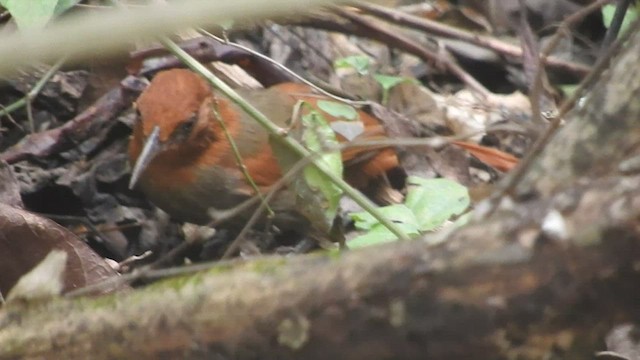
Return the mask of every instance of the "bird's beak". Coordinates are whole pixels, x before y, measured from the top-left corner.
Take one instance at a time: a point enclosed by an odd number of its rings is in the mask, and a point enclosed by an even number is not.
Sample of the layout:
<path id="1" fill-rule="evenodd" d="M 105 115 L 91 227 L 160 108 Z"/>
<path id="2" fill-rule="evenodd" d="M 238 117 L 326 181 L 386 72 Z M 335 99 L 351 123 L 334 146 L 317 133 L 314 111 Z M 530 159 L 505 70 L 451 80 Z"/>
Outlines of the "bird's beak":
<path id="1" fill-rule="evenodd" d="M 155 157 L 159 153 L 162 148 L 162 144 L 159 138 L 160 130 L 159 126 L 155 126 L 151 133 L 148 137 L 140 154 L 137 159 L 132 172 L 129 184 L 129 189 L 133 189 L 140 177 L 143 173 L 149 164 Z"/>

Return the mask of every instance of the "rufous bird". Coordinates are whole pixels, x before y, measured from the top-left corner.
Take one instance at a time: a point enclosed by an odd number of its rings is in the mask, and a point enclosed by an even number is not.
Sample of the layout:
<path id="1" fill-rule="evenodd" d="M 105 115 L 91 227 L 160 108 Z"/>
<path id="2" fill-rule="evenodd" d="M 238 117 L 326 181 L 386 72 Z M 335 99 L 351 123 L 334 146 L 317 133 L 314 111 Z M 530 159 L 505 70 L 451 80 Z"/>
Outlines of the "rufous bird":
<path id="1" fill-rule="evenodd" d="M 212 208 L 221 210 L 233 208 L 255 194 L 241 170 L 225 133 L 216 116 L 219 114 L 238 149 L 244 165 L 256 185 L 265 190 L 282 177 L 282 171 L 270 147 L 269 136 L 265 129 L 229 99 L 215 92 L 204 79 L 189 70 L 173 69 L 158 73 L 135 103 L 140 117 L 134 128 L 129 147 L 130 162 L 134 165 L 130 187 L 138 185 L 150 200 L 177 220 L 206 225 L 211 220 L 208 210 Z M 267 89 L 253 90 L 236 90 L 241 96 L 279 126 L 287 128 L 296 103 L 301 99 L 317 109 L 316 102 L 323 98 L 312 94 L 310 87 L 301 84 L 285 83 Z M 342 153 L 346 181 L 358 188 L 366 187 L 371 180 L 384 176 L 386 172 L 398 167 L 398 159 L 393 148 L 376 149 L 350 148 Z M 378 139 L 386 137 L 384 129 L 378 120 L 359 110 L 359 117 L 365 129 L 355 140 Z M 295 212 L 293 197 L 288 197 L 285 190 L 278 194 L 272 206 L 275 212 Z M 336 119 L 319 110 L 330 122 Z M 345 140 L 338 134 L 338 141 Z"/>

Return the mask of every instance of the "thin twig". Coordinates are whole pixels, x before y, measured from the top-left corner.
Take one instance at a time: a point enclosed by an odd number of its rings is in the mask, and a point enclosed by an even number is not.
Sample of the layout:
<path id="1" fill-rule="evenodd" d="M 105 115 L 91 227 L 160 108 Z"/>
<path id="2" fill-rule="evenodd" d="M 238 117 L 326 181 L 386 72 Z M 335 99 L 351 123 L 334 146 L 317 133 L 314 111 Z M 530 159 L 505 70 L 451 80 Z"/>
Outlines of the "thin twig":
<path id="1" fill-rule="evenodd" d="M 4 106 L 5 105 L 0 104 L 0 109 L 9 120 L 12 124 L 22 131 L 24 131 L 24 128 L 12 117 L 11 112 L 15 110 L 10 110 L 9 108 Z M 13 103 L 10 105 L 14 105 L 17 103 Z M 1 114 L 0 116 L 1 118 Z"/>
<path id="2" fill-rule="evenodd" d="M 528 83 L 530 83 L 529 96 L 529 100 L 531 108 L 532 119 L 531 123 L 539 129 L 543 129 L 545 124 L 541 115 L 542 86 L 536 86 L 543 83 L 547 75 L 539 60 L 542 58 L 539 54 L 539 44 L 529 24 L 527 13 L 528 11 L 524 0 L 519 0 L 520 11 L 519 12 L 519 22 L 520 28 L 518 32 L 521 38 L 521 45 L 523 53 L 523 70 Z M 534 60 L 536 57 L 538 61 Z M 539 135 L 540 131 L 536 133 Z"/>
<path id="3" fill-rule="evenodd" d="M 613 0 L 598 0 L 564 19 L 548 43 L 542 50 L 538 57 L 536 66 L 537 74 L 534 79 L 530 92 L 530 100 L 532 103 L 532 110 L 534 106 L 539 109 L 540 96 L 542 91 L 543 83 L 544 67 L 543 65 L 544 61 L 558 45 L 565 34 L 570 33 L 570 28 L 577 23 L 593 12 L 599 9 L 606 4 Z M 542 122 L 542 115 L 540 111 L 532 111 L 533 122 L 538 124 Z M 551 127 L 557 128 L 561 120 L 556 120 L 558 124 Z M 556 119 L 561 119 L 561 117 L 556 117 Z"/>
<path id="4" fill-rule="evenodd" d="M 299 26 L 292 26 L 288 29 L 288 33 L 292 35 L 314 53 L 314 55 L 321 59 L 327 66 L 331 67 L 333 66 L 333 62 L 329 56 L 320 50 L 316 47 L 309 43 L 309 39 L 296 31 L 296 28 L 303 28 Z M 271 26 L 264 26 L 265 30 L 284 43 L 286 43 L 292 49 L 294 45 L 290 43 L 280 31 L 274 31 Z M 272 23 L 276 25 L 278 24 Z"/>
<path id="5" fill-rule="evenodd" d="M 624 34 L 619 38 L 615 40 L 608 50 L 595 64 L 592 71 L 579 85 L 574 91 L 571 96 L 564 101 L 559 108 L 558 113 L 558 117 L 561 118 L 570 110 L 574 107 L 575 103 L 582 97 L 586 89 L 590 88 L 592 84 L 596 81 L 601 73 L 606 70 L 612 57 L 616 55 L 624 44 L 630 38 L 632 34 L 640 30 L 640 19 L 636 19 L 630 26 L 628 32 Z"/>
<path id="6" fill-rule="evenodd" d="M 613 41 L 617 38 L 629 6 L 630 6 L 633 0 L 618 0 L 616 8 L 610 25 L 607 31 L 604 39 L 602 43 L 601 52 L 604 54 L 607 50 Z"/>
<path id="7" fill-rule="evenodd" d="M 31 104 L 38 95 L 42 89 L 61 67 L 68 58 L 65 56 L 57 61 L 54 65 L 53 64 L 26 95 L 22 98 L 0 110 L 0 117 L 9 114 L 14 111 L 27 105 L 27 112 L 31 133 L 35 133 L 35 127 L 32 114 Z"/>
<path id="8" fill-rule="evenodd" d="M 439 36 L 462 41 L 487 49 L 494 51 L 502 55 L 520 59 L 523 57 L 522 49 L 518 47 L 491 37 L 485 36 L 448 26 L 438 22 L 402 12 L 369 2 L 356 0 L 351 3 L 363 11 L 388 21 Z M 549 67 L 556 69 L 560 69 L 580 76 L 584 76 L 591 70 L 587 66 L 577 63 L 570 62 L 556 57 L 551 56 L 544 59 L 544 63 Z"/>
<path id="9" fill-rule="evenodd" d="M 271 186 L 265 197 L 265 202 L 261 203 L 259 207 L 254 212 L 241 231 L 229 245 L 223 254 L 222 259 L 227 259 L 235 253 L 247 233 L 257 222 L 265 211 L 265 203 L 268 203 L 280 191 L 307 165 L 311 162 L 310 158 L 302 158 L 293 166 L 275 183 Z"/>
<path id="10" fill-rule="evenodd" d="M 339 101 L 355 106 L 360 106 L 367 105 L 369 101 L 356 101 L 335 95 L 325 90 L 304 78 L 282 64 L 281 64 L 265 55 L 245 46 L 232 42 L 228 41 L 213 34 L 203 29 L 197 29 L 203 35 L 211 38 L 224 44 L 240 49 L 268 62 L 307 85 L 324 95 L 333 99 Z"/>
<path id="11" fill-rule="evenodd" d="M 229 132 L 224 119 L 222 117 L 218 109 L 218 102 L 214 100 L 211 109 L 213 112 L 224 133 L 226 138 L 230 145 L 233 154 L 237 164 L 243 174 L 243 175 L 254 191 L 261 201 L 266 207 L 267 212 L 271 215 L 274 214 L 272 209 L 268 205 L 262 193 L 249 172 L 245 164 L 239 149 L 234 139 Z"/>
<path id="12" fill-rule="evenodd" d="M 544 134 L 537 139 L 530 150 L 520 162 L 519 164 L 505 180 L 504 185 L 500 186 L 490 199 L 490 209 L 483 215 L 487 217 L 495 211 L 500 201 L 505 195 L 513 192 L 532 164 L 534 159 L 538 156 L 550 140 L 552 136 L 559 127 L 564 117 L 569 110 L 573 108 L 576 102 L 583 94 L 586 89 L 590 87 L 607 68 L 612 57 L 617 54 L 621 47 L 635 31 L 640 31 L 640 20 L 636 20 L 627 33 L 615 41 L 610 48 L 609 52 L 598 60 L 589 74 L 583 80 L 570 98 L 564 101 L 560 107 L 557 114 L 552 120 Z"/>
<path id="13" fill-rule="evenodd" d="M 478 95 L 484 99 L 488 98 L 491 93 L 485 87 L 458 65 L 454 58 L 450 55 L 445 58 L 442 56 L 418 44 L 418 42 L 405 36 L 399 31 L 390 31 L 374 23 L 371 19 L 367 19 L 362 16 L 333 5 L 331 9 L 337 14 L 372 32 L 375 32 L 386 38 L 388 44 L 403 43 L 405 47 L 409 47 L 413 49 L 413 53 L 420 57 L 422 60 L 435 63 L 442 66 L 468 86 Z"/>

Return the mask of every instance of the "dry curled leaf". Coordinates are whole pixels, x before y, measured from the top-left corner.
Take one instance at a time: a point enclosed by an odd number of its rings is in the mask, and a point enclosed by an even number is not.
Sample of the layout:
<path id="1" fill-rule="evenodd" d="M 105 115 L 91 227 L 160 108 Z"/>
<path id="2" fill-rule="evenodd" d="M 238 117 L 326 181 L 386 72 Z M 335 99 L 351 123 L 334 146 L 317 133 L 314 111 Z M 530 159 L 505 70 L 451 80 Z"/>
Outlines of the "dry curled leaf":
<path id="1" fill-rule="evenodd" d="M 100 281 L 117 274 L 107 263 L 86 244 L 66 229 L 51 221 L 32 213 L 6 205 L 0 203 L 0 292 L 6 294 L 15 285 L 19 278 L 32 269 L 46 257 L 54 249 L 65 251 L 67 255 L 63 292 L 83 287 Z M 112 288 L 102 290 L 106 292 L 116 290 Z"/>

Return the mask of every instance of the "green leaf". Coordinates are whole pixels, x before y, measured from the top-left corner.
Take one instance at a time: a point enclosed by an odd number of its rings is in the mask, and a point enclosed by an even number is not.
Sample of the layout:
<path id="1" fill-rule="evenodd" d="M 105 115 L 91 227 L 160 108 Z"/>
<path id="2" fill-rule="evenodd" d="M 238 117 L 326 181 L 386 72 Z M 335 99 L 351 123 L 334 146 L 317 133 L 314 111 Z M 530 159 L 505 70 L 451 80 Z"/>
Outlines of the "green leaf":
<path id="1" fill-rule="evenodd" d="M 345 121 L 337 120 L 339 121 L 332 121 L 329 125 L 336 133 L 342 136 L 349 141 L 351 141 L 364 132 L 364 124 L 360 121 L 355 121 L 359 119 L 359 115 L 356 109 L 352 106 L 341 102 L 324 100 L 318 100 L 316 104 L 318 108 L 333 118 L 344 119 Z"/>
<path id="2" fill-rule="evenodd" d="M 324 148 L 331 147 L 337 148 L 338 144 L 335 134 L 328 124 L 324 117 L 318 111 L 312 111 L 302 117 L 302 122 L 305 129 L 302 138 L 302 143 L 311 151 L 315 153 L 321 153 L 319 160 L 321 166 L 327 171 L 340 177 L 342 176 L 343 166 L 341 155 L 339 151 L 326 152 Z M 312 208 L 308 210 L 314 212 L 319 208 L 324 216 L 327 226 L 327 230 L 330 229 L 334 219 L 337 214 L 340 199 L 343 191 L 330 181 L 320 170 L 315 167 L 310 165 L 305 167 L 303 171 L 306 183 L 312 191 L 319 191 L 322 196 L 321 206 L 317 207 L 318 203 L 306 203 L 302 205 Z"/>
<path id="3" fill-rule="evenodd" d="M 82 0 L 58 0 L 58 2 L 55 8 L 53 16 L 56 17 L 63 13 L 74 6 Z"/>
<path id="4" fill-rule="evenodd" d="M 353 106 L 343 103 L 335 101 L 322 100 L 318 100 L 316 104 L 317 104 L 318 108 L 330 115 L 330 116 L 338 118 L 343 118 L 346 120 L 357 120 L 359 117 L 357 110 Z"/>
<path id="5" fill-rule="evenodd" d="M 460 214 L 468 208 L 470 201 L 467 189 L 463 186 L 453 181 L 445 179 L 425 179 L 413 176 L 408 178 L 409 190 L 404 204 L 393 205 L 380 208 L 381 213 L 400 227 L 408 236 L 414 236 L 423 231 L 433 230 L 442 224 L 452 216 Z M 355 223 L 356 228 L 367 232 L 346 243 L 351 248 L 374 245 L 393 241 L 398 238 L 366 211 L 350 214 Z"/>
<path id="6" fill-rule="evenodd" d="M 446 179 L 428 179 L 412 176 L 408 180 L 409 188 L 405 203 L 407 207 L 411 209 L 416 217 L 420 231 L 429 231 L 434 229 L 441 225 L 452 216 L 460 214 L 466 210 L 470 204 L 470 200 L 467 188 L 453 181 Z"/>
<path id="7" fill-rule="evenodd" d="M 607 4 L 602 7 L 601 10 L 604 25 L 607 30 L 610 26 L 615 12 L 616 6 L 612 4 Z"/>
<path id="8" fill-rule="evenodd" d="M 371 60 L 368 56 L 364 55 L 353 55 L 355 56 L 350 56 L 342 58 L 335 60 L 334 65 L 334 69 L 347 68 L 352 68 L 356 70 L 360 75 L 364 75 L 368 74 L 370 66 L 370 60 Z"/>
<path id="9" fill-rule="evenodd" d="M 344 137 L 348 142 L 353 140 L 364 132 L 364 124 L 360 121 L 334 121 L 329 124 L 332 129 L 338 134 Z"/>
<path id="10" fill-rule="evenodd" d="M 560 90 L 561 90 L 564 95 L 564 96 L 569 97 L 573 95 L 577 89 L 578 87 L 578 85 L 574 84 L 566 84 L 562 85 L 559 85 Z"/>
<path id="11" fill-rule="evenodd" d="M 418 223 L 414 214 L 410 208 L 403 204 L 396 204 L 379 208 L 380 213 L 394 222 L 407 224 L 417 229 Z M 351 218 L 355 221 L 356 228 L 363 230 L 368 230 L 379 224 L 377 219 L 364 210 L 363 212 L 359 212 L 350 214 Z"/>
<path id="12" fill-rule="evenodd" d="M 626 13 L 621 26 L 619 34 L 625 33 L 629 27 L 638 17 L 638 9 L 633 7 L 629 7 Z M 616 9 L 616 5 L 609 4 L 604 6 L 603 6 L 601 11 L 602 13 L 604 26 L 608 29 L 610 26 Z"/>
<path id="13" fill-rule="evenodd" d="M 397 85 L 403 82 L 408 81 L 409 81 L 409 79 L 404 77 L 390 76 L 381 74 L 374 74 L 373 76 L 376 81 L 384 88 L 382 89 L 388 90 Z"/>
<path id="14" fill-rule="evenodd" d="M 397 237 L 381 224 L 367 212 L 358 212 L 350 215 L 355 222 L 355 226 L 359 229 L 368 231 L 367 232 L 349 241 L 347 244 L 349 248 L 355 248 L 380 244 L 397 240 Z M 409 236 L 413 236 L 418 234 L 418 223 L 413 211 L 401 203 L 380 208 L 381 213 L 392 221 Z"/>
<path id="15" fill-rule="evenodd" d="M 235 25 L 235 21 L 232 19 L 228 19 L 220 22 L 218 24 L 223 30 L 228 31 L 232 30 L 234 25 Z"/>
<path id="16" fill-rule="evenodd" d="M 350 249 L 354 249 L 369 246 L 378 245 L 395 241 L 397 241 L 397 237 L 381 224 L 377 224 L 370 230 L 364 234 L 356 237 L 346 243 Z M 417 236 L 419 232 L 412 227 L 404 224 L 397 224 L 400 229 L 409 236 Z"/>
<path id="17" fill-rule="evenodd" d="M 20 0 L 0 0 L 0 4 L 6 8 L 15 20 L 18 28 L 22 30 L 29 29 L 39 29 L 44 27 L 54 15 L 58 0 L 42 0 L 38 1 Z"/>
<path id="18" fill-rule="evenodd" d="M 60 15 L 77 4 L 81 0 L 40 0 L 36 1 L 32 0 L 0 0 L 0 4 L 8 10 L 16 22 L 17 26 L 22 30 L 31 29 L 40 29 L 47 25 L 51 19 Z"/>
<path id="19" fill-rule="evenodd" d="M 374 74 L 373 76 L 376 81 L 381 85 L 383 89 L 383 93 L 382 104 L 385 105 L 387 104 L 389 95 L 389 91 L 395 86 L 401 83 L 405 82 L 409 82 L 416 81 L 412 79 L 404 77 L 391 76 L 380 74 Z"/>
<path id="20" fill-rule="evenodd" d="M 316 228 L 329 234 L 333 224 L 333 221 L 337 214 L 340 199 L 343 191 L 335 185 L 319 170 L 312 165 L 304 166 L 301 175 L 295 176 L 290 187 L 295 191 L 297 208 L 311 221 Z M 322 168 L 338 177 L 342 177 L 343 166 L 340 151 L 327 152 L 325 148 L 337 148 L 338 144 L 335 134 L 321 113 L 314 109 L 309 110 L 310 105 L 302 102 L 303 114 L 290 133 L 294 138 L 299 140 L 303 145 L 313 153 L 318 154 L 318 162 Z M 276 141 L 271 141 L 272 148 L 281 167 L 285 171 L 289 171 L 301 158 L 287 148 Z"/>

